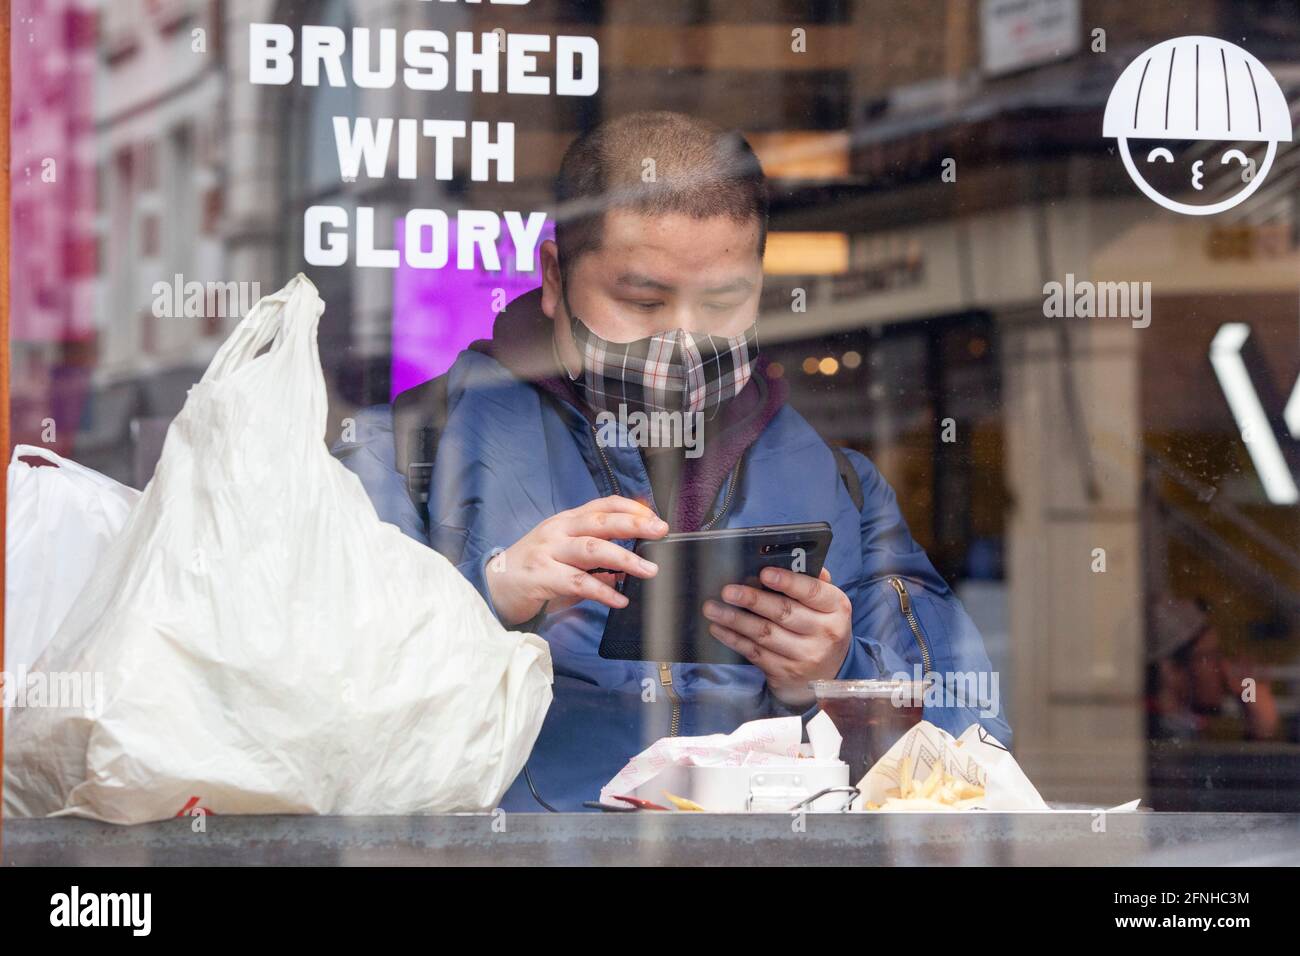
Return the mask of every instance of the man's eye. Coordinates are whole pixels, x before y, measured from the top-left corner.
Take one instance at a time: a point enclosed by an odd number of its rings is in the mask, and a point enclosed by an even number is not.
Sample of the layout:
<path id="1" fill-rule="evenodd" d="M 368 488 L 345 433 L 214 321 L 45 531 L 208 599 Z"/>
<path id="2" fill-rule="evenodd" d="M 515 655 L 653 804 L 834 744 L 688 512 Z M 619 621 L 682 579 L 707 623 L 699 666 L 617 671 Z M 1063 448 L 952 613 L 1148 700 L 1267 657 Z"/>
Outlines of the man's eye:
<path id="1" fill-rule="evenodd" d="M 648 312 L 658 308 L 663 304 L 659 301 L 630 301 L 631 307 L 639 311 Z"/>
<path id="2" fill-rule="evenodd" d="M 1151 150 L 1146 158 L 1148 163 L 1154 162 L 1157 159 L 1162 159 L 1167 162 L 1172 163 L 1174 159 L 1170 150 L 1164 147 L 1158 147 Z"/>
<path id="3" fill-rule="evenodd" d="M 727 311 L 737 308 L 737 303 L 711 302 L 706 302 L 704 305 L 707 310 L 719 312 Z"/>

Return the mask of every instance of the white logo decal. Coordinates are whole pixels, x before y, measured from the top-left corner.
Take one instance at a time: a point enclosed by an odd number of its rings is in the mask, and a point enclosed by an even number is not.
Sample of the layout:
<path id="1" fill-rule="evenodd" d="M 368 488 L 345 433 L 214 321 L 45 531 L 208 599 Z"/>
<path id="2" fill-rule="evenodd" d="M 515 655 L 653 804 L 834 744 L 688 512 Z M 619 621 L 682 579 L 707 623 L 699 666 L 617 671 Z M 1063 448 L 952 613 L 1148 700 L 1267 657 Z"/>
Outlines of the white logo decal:
<path id="1" fill-rule="evenodd" d="M 1126 67 L 1111 90 L 1104 115 L 1103 136 L 1116 138 L 1126 170 L 1145 195 L 1166 209 L 1188 215 L 1209 215 L 1233 208 L 1257 190 L 1272 165 L 1278 143 L 1293 140 L 1289 106 L 1279 84 L 1258 59 L 1235 44 L 1212 37 L 1190 36 L 1163 41 L 1147 50 Z M 1199 195 L 1216 178 L 1226 198 L 1200 203 L 1179 201 L 1168 193 L 1189 186 Z M 1263 155 L 1261 160 L 1248 154 L 1251 144 Z M 1178 167 L 1181 161 L 1190 163 L 1184 171 Z"/>

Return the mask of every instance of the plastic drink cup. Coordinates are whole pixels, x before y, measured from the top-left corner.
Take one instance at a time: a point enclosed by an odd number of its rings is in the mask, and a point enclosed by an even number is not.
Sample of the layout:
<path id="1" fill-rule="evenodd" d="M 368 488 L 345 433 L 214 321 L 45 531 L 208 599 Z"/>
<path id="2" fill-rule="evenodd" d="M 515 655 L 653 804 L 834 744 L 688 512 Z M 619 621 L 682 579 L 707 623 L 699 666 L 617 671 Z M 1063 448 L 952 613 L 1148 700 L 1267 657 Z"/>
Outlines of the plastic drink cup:
<path id="1" fill-rule="evenodd" d="M 923 696 L 927 683 L 923 681 L 873 680 L 821 680 L 810 682 L 820 709 L 828 714 L 842 738 L 840 758 L 848 764 L 851 783 L 857 783 L 874 764 L 912 727 L 922 720 Z"/>

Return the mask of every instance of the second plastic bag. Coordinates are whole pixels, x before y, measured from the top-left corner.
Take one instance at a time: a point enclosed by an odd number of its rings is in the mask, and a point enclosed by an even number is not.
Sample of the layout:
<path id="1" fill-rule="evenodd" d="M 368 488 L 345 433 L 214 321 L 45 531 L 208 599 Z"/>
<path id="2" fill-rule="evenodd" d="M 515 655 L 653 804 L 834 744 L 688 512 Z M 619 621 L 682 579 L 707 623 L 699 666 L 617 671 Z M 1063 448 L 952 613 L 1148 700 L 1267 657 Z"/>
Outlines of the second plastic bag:
<path id="1" fill-rule="evenodd" d="M 4 638 L 6 671 L 21 681 L 53 637 L 101 557 L 120 530 L 141 493 L 40 446 L 17 445 L 8 468 Z M 43 458 L 49 465 L 33 468 L 24 459 Z M 13 694 L 4 694 L 8 705 Z"/>
<path id="2" fill-rule="evenodd" d="M 7 731 L 4 811 L 21 816 L 66 812 L 122 823 L 165 819 L 198 806 L 213 813 L 408 814 L 491 809 L 522 768 L 551 701 L 549 648 L 538 636 L 505 631 L 470 584 L 439 554 L 379 521 L 360 483 L 325 449 L 326 393 L 315 339 L 323 304 L 314 286 L 302 275 L 258 303 L 225 343 L 170 428 L 156 474 L 43 657 L 46 669 L 102 675 L 103 699 L 86 708 L 14 708 Z"/>

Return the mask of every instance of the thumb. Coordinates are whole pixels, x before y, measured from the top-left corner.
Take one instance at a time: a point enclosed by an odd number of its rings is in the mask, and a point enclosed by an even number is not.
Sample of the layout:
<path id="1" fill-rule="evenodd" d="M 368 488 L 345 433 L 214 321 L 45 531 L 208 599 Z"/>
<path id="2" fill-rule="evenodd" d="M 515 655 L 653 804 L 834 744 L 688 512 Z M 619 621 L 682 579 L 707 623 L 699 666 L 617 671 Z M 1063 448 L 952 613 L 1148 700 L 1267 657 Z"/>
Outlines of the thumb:
<path id="1" fill-rule="evenodd" d="M 833 583 L 831 573 L 823 566 L 819 575 L 819 579 L 828 583 Z"/>

